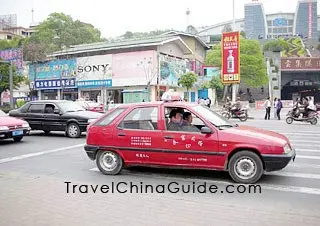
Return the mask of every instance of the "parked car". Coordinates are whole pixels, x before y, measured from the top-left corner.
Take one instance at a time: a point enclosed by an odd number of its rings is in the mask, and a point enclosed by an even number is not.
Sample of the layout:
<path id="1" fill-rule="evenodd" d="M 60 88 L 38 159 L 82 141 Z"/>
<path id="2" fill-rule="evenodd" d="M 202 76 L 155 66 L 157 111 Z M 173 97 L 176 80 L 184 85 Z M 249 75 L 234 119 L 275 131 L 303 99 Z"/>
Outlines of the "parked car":
<path id="1" fill-rule="evenodd" d="M 32 130 L 43 130 L 47 134 L 53 131 L 65 131 L 67 137 L 76 138 L 81 137 L 81 133 L 86 131 L 86 128 L 88 124 L 103 115 L 103 114 L 90 111 L 87 111 L 72 101 L 60 100 L 42 100 L 40 101 L 32 101 L 27 103 L 18 109 L 10 111 L 9 114 L 10 116 L 20 118 L 28 122 Z"/>
<path id="2" fill-rule="evenodd" d="M 181 168 L 206 169 L 228 171 L 234 182 L 243 183 L 257 183 L 265 171 L 276 171 L 285 168 L 291 160 L 295 159 L 296 153 L 294 148 L 287 137 L 278 133 L 247 126 L 240 126 L 231 122 L 207 107 L 196 104 L 179 101 L 168 100 L 157 102 L 124 105 L 111 109 L 104 116 L 88 125 L 86 143 L 84 148 L 89 159 L 95 160 L 99 169 L 104 175 L 118 175 L 123 167 L 135 165 L 170 167 Z M 192 119 L 190 125 L 182 127 L 179 120 L 184 114 L 188 120 Z M 176 124 L 170 122 L 169 116 L 175 116 Z"/>
<path id="3" fill-rule="evenodd" d="M 31 129 L 29 125 L 26 121 L 14 118 L 9 116 L 1 110 L 0 111 L 0 138 L 1 140 L 6 139 L 12 139 L 16 142 L 20 142 L 23 138 L 24 136 L 29 134 Z"/>
<path id="4" fill-rule="evenodd" d="M 74 102 L 80 105 L 80 106 L 89 111 L 98 112 L 102 112 L 100 113 L 104 112 L 104 105 L 102 104 L 91 101 L 78 101 L 80 100 Z"/>

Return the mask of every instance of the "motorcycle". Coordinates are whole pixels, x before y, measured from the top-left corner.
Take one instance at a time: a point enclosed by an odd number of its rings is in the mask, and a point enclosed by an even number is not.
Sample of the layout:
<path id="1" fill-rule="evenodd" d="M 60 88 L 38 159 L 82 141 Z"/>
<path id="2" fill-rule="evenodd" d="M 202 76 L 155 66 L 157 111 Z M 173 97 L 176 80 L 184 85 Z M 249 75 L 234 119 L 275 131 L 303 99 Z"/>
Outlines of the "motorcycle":
<path id="1" fill-rule="evenodd" d="M 240 110 L 236 110 L 226 109 L 224 108 L 221 114 L 221 115 L 227 119 L 233 118 L 237 118 L 241 120 L 239 121 L 246 121 L 248 118 L 247 109 L 245 108 L 241 108 Z"/>
<path id="2" fill-rule="evenodd" d="M 287 115 L 286 122 L 288 124 L 292 124 L 294 120 L 295 121 L 306 122 L 313 124 L 311 125 L 316 125 L 318 121 L 319 117 L 319 115 L 317 111 L 312 112 L 311 111 L 307 117 L 300 117 L 301 113 L 302 114 L 300 111 L 296 112 L 295 110 L 290 110 Z"/>

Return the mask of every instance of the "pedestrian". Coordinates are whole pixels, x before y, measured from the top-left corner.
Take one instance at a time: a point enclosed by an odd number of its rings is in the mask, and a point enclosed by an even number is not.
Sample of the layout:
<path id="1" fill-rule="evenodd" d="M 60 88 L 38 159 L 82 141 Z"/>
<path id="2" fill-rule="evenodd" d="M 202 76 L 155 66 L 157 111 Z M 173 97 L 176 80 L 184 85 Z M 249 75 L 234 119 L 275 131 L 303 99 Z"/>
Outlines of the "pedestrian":
<path id="1" fill-rule="evenodd" d="M 280 119 L 280 114 L 281 110 L 283 107 L 283 105 L 280 99 L 278 99 L 277 106 L 277 116 L 279 121 Z"/>
<path id="2" fill-rule="evenodd" d="M 264 104 L 264 106 L 266 110 L 265 116 L 265 120 L 268 120 L 266 119 L 270 120 L 271 105 L 270 97 L 268 97 Z"/>
<path id="3" fill-rule="evenodd" d="M 273 104 L 274 112 L 274 117 L 276 120 L 277 116 L 277 108 L 278 98 L 274 98 Z"/>

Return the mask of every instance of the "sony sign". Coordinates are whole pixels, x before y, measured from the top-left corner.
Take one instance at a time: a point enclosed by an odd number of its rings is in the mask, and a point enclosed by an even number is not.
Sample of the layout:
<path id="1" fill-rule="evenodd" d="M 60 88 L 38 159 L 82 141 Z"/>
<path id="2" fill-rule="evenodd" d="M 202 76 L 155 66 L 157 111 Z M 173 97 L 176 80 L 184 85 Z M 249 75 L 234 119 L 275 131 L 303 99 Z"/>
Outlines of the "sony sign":
<path id="1" fill-rule="evenodd" d="M 99 80 L 110 79 L 112 75 L 112 55 L 95 55 L 97 56 L 93 56 L 77 58 L 77 80 Z"/>
<path id="2" fill-rule="evenodd" d="M 78 73 L 89 72 L 107 72 L 110 68 L 111 65 L 107 64 L 102 64 L 100 65 L 78 65 L 77 68 Z"/>

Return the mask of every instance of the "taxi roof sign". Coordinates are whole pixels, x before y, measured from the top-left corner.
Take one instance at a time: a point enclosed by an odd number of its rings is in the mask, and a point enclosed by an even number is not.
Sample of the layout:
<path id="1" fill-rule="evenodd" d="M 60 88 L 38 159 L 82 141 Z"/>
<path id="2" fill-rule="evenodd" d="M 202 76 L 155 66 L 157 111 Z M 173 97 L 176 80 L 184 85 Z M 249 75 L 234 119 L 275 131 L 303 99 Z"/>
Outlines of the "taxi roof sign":
<path id="1" fill-rule="evenodd" d="M 162 95 L 161 100 L 166 102 L 175 101 L 182 101 L 183 99 L 178 92 L 177 92 L 172 89 L 169 90 Z"/>

